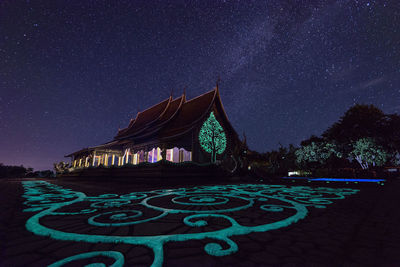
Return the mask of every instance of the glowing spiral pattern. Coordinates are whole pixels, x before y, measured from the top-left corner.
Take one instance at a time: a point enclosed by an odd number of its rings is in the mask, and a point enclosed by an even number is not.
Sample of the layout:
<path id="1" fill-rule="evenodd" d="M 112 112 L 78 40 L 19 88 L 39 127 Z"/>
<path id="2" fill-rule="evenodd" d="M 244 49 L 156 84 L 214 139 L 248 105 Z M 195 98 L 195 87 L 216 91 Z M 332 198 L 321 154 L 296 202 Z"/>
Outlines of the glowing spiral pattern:
<path id="1" fill-rule="evenodd" d="M 96 252 L 92 252 L 84 253 L 72 256 L 61 260 L 50 265 L 48 266 L 51 267 L 59 267 L 72 262 L 74 261 L 95 257 L 100 256 L 112 258 L 116 261 L 109 267 L 122 267 L 124 264 L 124 257 L 122 253 L 114 251 L 94 251 Z M 96 264 L 91 264 L 92 267 L 96 266 L 98 267 L 103 266 L 107 266 L 101 263 L 94 263 Z"/>
<path id="2" fill-rule="evenodd" d="M 188 188 L 153 190 L 148 192 L 134 192 L 122 195 L 114 194 L 104 194 L 93 197 L 42 181 L 23 182 L 26 212 L 38 212 L 28 219 L 26 223 L 26 229 L 37 235 L 44 236 L 59 240 L 94 243 L 120 243 L 145 246 L 152 250 L 154 254 L 153 266 L 161 266 L 163 262 L 163 248 L 165 243 L 192 240 L 212 239 L 216 241 L 205 244 L 204 251 L 208 254 L 214 256 L 225 256 L 236 252 L 240 247 L 229 237 L 237 235 L 245 235 L 256 232 L 264 232 L 288 226 L 307 216 L 308 207 L 324 208 L 335 200 L 342 199 L 348 195 L 355 194 L 358 190 L 346 188 L 342 189 L 321 187 L 317 188 L 312 188 L 304 186 L 294 186 L 250 184 L 215 186 L 203 186 Z M 150 232 L 138 233 L 134 235 L 116 236 L 105 234 L 90 234 L 91 230 L 100 230 L 106 227 L 127 227 L 131 225 L 150 224 L 169 217 L 181 216 L 182 233 L 170 234 L 159 232 L 157 227 L 146 227 Z M 123 266 L 125 257 L 118 251 L 100 251 L 75 255 L 58 261 L 50 266 L 60 266 L 78 260 L 101 256 L 115 258 L 115 263 L 111 266 Z M 62 220 L 66 216 L 85 225 L 88 232 L 80 233 L 59 230 L 55 227 L 51 228 L 49 223 L 41 223 L 50 217 Z M 249 215 L 256 214 L 260 219 L 256 225 L 243 225 L 234 213 L 247 211 Z M 270 221 L 274 214 L 281 215 L 276 221 Z M 196 231 L 186 231 L 185 227 Z M 219 221 L 218 225 L 214 225 L 215 221 Z"/>
<path id="3" fill-rule="evenodd" d="M 188 196 L 184 196 L 176 197 L 172 199 L 172 202 L 177 203 L 183 205 L 201 205 L 199 206 L 206 205 L 219 205 L 228 203 L 229 199 L 225 197 L 209 195 L 198 194 L 200 195 Z"/>

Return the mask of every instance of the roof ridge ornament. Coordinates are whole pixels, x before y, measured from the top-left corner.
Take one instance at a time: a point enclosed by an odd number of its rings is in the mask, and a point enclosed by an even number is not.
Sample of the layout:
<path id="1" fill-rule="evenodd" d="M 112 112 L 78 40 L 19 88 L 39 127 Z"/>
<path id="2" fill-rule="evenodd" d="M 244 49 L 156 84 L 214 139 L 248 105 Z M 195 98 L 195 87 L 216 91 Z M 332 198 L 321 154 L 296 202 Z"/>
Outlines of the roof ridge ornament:
<path id="1" fill-rule="evenodd" d="M 182 95 L 184 99 L 184 102 L 186 102 L 186 87 L 187 87 L 186 85 L 183 89 L 183 95 Z"/>
<path id="2" fill-rule="evenodd" d="M 216 90 L 219 90 L 219 84 L 221 80 L 221 79 L 219 74 L 216 82 Z"/>

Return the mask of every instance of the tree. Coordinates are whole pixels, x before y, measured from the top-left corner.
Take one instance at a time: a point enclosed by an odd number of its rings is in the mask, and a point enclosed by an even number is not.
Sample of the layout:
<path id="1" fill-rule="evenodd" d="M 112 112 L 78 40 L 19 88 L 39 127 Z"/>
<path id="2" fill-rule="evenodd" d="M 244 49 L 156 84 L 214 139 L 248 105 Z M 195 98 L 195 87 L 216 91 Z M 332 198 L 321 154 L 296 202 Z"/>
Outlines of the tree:
<path id="1" fill-rule="evenodd" d="M 386 163 L 387 159 L 388 159 L 388 155 L 384 149 L 380 146 L 375 143 L 374 139 L 370 138 L 362 138 L 353 143 L 353 149 L 350 154 L 360 164 L 363 169 L 368 169 L 370 165 L 375 166 L 381 166 Z"/>
<path id="2" fill-rule="evenodd" d="M 391 160 L 393 164 L 399 166 L 400 164 L 400 153 L 398 152 L 393 155 Z"/>
<path id="3" fill-rule="evenodd" d="M 54 163 L 53 165 L 54 169 L 57 174 L 60 173 L 64 172 L 66 170 L 70 167 L 68 163 L 64 162 L 57 162 L 59 163 Z"/>
<path id="4" fill-rule="evenodd" d="M 309 138 L 305 140 L 301 141 L 300 145 L 304 147 L 304 146 L 311 145 L 311 143 L 319 143 L 324 141 L 324 139 L 320 137 L 313 135 L 311 135 L 310 138 Z"/>
<path id="5" fill-rule="evenodd" d="M 342 153 L 338 151 L 336 144 L 329 142 L 311 142 L 311 144 L 303 146 L 295 151 L 296 158 L 296 162 L 301 166 L 307 166 L 310 162 L 312 166 L 317 164 L 320 165 L 326 164 L 329 158 L 333 157 L 342 158 Z"/>
<path id="6" fill-rule="evenodd" d="M 297 149 L 293 144 L 289 144 L 288 148 L 286 148 L 282 149 L 282 145 L 279 150 L 282 152 L 284 152 L 282 156 L 281 173 L 283 173 L 287 174 L 288 171 L 296 169 L 296 157 L 295 153 Z"/>
<path id="7" fill-rule="evenodd" d="M 343 148 L 343 153 L 348 154 L 352 149 L 352 143 L 362 138 L 372 137 L 373 138 L 378 138 L 382 135 L 383 123 L 386 115 L 379 109 L 372 105 L 366 105 L 356 104 L 346 111 L 342 117 L 322 134 L 325 140 L 334 141 Z"/>
<path id="8" fill-rule="evenodd" d="M 385 118 L 383 122 L 383 126 L 381 130 L 381 138 L 377 139 L 377 144 L 382 146 L 389 155 L 389 159 L 391 163 L 396 165 L 400 165 L 400 159 L 399 161 L 400 151 L 400 116 L 396 114 L 385 115 Z"/>
<path id="9" fill-rule="evenodd" d="M 200 130 L 199 135 L 199 142 L 203 150 L 211 154 L 211 162 L 215 162 L 217 154 L 222 154 L 225 150 L 227 141 L 225 132 L 220 124 L 216 119 L 213 112 L 211 112 L 209 117 L 203 124 Z"/>
<path id="10" fill-rule="evenodd" d="M 29 173 L 33 171 L 33 169 L 31 168 L 26 168 L 23 166 L 13 166 L 3 165 L 1 162 L 0 165 L 0 178 L 19 178 L 24 177 Z"/>
<path id="11" fill-rule="evenodd" d="M 296 160 L 299 165 L 311 167 L 322 167 L 335 168 L 348 166 L 350 159 L 356 159 L 363 168 L 368 168 L 368 165 L 380 166 L 382 160 L 396 165 L 400 164 L 400 116 L 397 114 L 385 114 L 379 109 L 372 105 L 365 105 L 357 104 L 348 109 L 342 117 L 322 134 L 322 137 L 312 136 L 308 139 L 301 142 L 301 148 L 296 151 Z M 326 146 L 321 148 L 320 143 L 331 143 L 333 147 Z M 327 153 L 331 150 L 332 154 Z M 331 156 L 336 154 L 336 157 Z"/>
<path id="12" fill-rule="evenodd" d="M 284 147 L 280 145 L 279 149 L 266 152 L 262 154 L 259 154 L 259 158 L 255 159 L 258 161 L 258 165 L 263 167 L 268 174 L 273 175 L 287 175 L 288 170 L 292 170 L 296 168 L 296 161 L 295 163 L 296 158 L 295 154 L 296 148 L 290 143 L 288 147 Z"/>

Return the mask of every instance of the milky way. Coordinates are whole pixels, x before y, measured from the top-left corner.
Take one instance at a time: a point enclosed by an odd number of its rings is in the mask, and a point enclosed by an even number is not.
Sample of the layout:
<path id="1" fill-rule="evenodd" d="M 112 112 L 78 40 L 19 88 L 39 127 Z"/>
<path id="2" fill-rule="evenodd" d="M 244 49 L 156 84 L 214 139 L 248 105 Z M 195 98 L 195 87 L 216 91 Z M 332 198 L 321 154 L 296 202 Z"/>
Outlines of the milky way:
<path id="1" fill-rule="evenodd" d="M 296 145 L 312 134 L 318 135 L 333 123 L 354 103 L 374 104 L 386 113 L 400 113 L 400 3 L 396 1 L 164 1 L 1 1 L 0 7 L 0 162 L 7 164 L 21 164 L 39 169 L 51 168 L 53 162 L 62 160 L 64 155 L 84 147 L 101 144 L 112 139 L 119 128 L 125 127 L 136 112 L 167 98 L 173 89 L 174 96 L 180 96 L 185 86 L 188 99 L 213 89 L 219 75 L 221 95 L 228 116 L 239 135 L 245 132 L 250 148 L 262 152 L 292 143 Z"/>

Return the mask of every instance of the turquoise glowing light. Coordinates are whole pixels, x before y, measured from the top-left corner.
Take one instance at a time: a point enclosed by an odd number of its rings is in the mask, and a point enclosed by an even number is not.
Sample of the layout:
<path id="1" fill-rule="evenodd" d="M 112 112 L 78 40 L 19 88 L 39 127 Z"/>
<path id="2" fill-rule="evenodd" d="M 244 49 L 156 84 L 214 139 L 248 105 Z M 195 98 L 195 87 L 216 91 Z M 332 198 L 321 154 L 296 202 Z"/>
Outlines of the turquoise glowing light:
<path id="1" fill-rule="evenodd" d="M 48 266 L 49 267 L 59 267 L 77 260 L 85 259 L 100 256 L 112 258 L 116 261 L 109 267 L 120 267 L 124 266 L 124 257 L 122 253 L 114 251 L 96 251 L 92 252 L 84 253 L 76 255 L 63 259 Z M 99 267 L 104 266 L 106 265 L 100 263 L 98 264 L 91 264 L 90 266 L 97 266 Z M 85 265 L 88 266 L 90 265 Z"/>
<path id="2" fill-rule="evenodd" d="M 231 240 L 231 236 L 244 235 L 256 232 L 265 232 L 288 226 L 307 216 L 308 207 L 324 208 L 334 200 L 341 199 L 358 191 L 354 189 L 338 189 L 322 187 L 314 189 L 306 186 L 260 185 L 244 184 L 240 185 L 204 186 L 144 192 L 135 192 L 119 196 L 118 194 L 106 194 L 95 197 L 89 197 L 82 193 L 63 188 L 44 181 L 23 182 L 26 212 L 38 212 L 27 220 L 26 228 L 34 234 L 60 240 L 91 243 L 122 243 L 126 244 L 144 246 L 152 250 L 154 254 L 153 266 L 161 266 L 164 260 L 163 251 L 164 245 L 169 242 L 182 242 L 190 240 L 197 240 L 210 239 L 215 241 L 205 245 L 204 251 L 211 256 L 225 256 L 237 252 L 239 248 L 238 244 Z M 109 235 L 90 234 L 91 230 L 107 227 L 128 227 L 135 224 L 150 224 L 169 215 L 181 216 L 182 227 L 193 227 L 197 232 L 174 234 L 165 234 L 150 226 L 148 228 L 155 232 L 151 235 L 121 235 L 117 236 Z M 59 266 L 78 260 L 101 256 L 113 258 L 115 261 L 112 266 L 124 266 L 124 255 L 117 251 L 95 251 L 71 256 L 53 263 L 50 267 Z M 53 216 L 54 221 L 61 220 L 67 216 L 69 222 L 76 220 L 86 222 L 88 233 L 76 233 L 41 224 L 41 218 Z M 261 221 L 257 224 L 249 226 L 242 225 L 235 219 L 235 212 L 245 210 L 251 213 L 259 213 L 266 216 L 276 213 L 283 213 L 278 221 Z M 229 225 L 222 229 L 216 230 L 210 224 L 213 218 L 227 221 Z M 75 210 L 77 206 L 85 208 Z M 99 263 L 95 266 L 104 266 Z"/>

